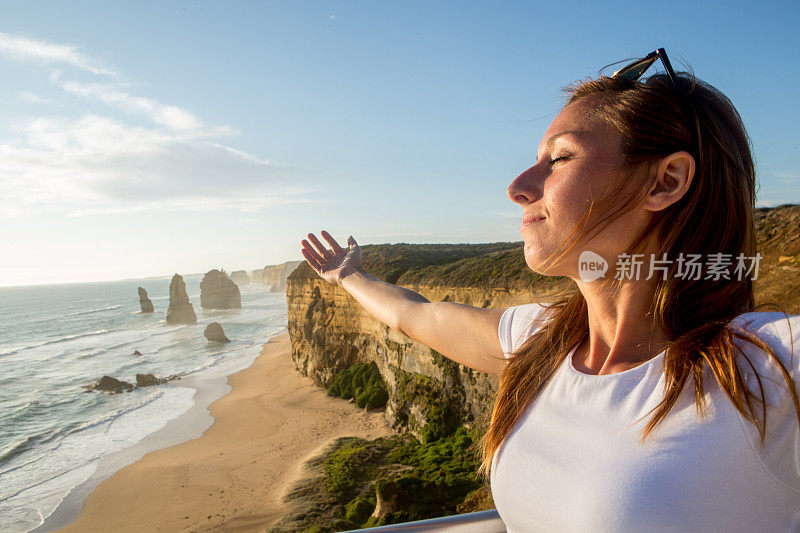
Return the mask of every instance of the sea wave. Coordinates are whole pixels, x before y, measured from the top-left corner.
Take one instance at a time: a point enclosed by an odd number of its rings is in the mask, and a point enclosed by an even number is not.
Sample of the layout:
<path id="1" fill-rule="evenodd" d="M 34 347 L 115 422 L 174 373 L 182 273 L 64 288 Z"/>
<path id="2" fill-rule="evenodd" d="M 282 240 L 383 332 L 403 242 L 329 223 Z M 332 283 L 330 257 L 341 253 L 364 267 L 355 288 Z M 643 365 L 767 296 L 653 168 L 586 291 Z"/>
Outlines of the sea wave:
<path id="1" fill-rule="evenodd" d="M 58 338 L 49 340 L 42 342 L 24 346 L 15 349 L 8 352 L 0 353 L 0 357 L 17 354 L 21 352 L 41 347 L 60 343 L 82 338 L 105 334 L 111 331 L 107 329 L 94 330 L 95 331 L 63 336 Z"/>
<path id="2" fill-rule="evenodd" d="M 84 310 L 75 312 L 68 315 L 70 316 L 80 316 L 84 315 L 97 313 L 102 312 L 119 309 L 123 306 L 121 305 L 116 305 L 103 308 L 88 310 Z"/>

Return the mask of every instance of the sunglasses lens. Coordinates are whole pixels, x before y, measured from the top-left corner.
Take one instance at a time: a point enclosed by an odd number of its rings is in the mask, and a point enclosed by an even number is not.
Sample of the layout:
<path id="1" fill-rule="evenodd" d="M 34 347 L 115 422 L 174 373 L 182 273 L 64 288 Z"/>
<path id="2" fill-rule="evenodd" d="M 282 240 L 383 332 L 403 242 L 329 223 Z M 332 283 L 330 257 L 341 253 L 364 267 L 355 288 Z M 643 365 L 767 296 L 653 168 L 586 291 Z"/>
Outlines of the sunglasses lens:
<path id="1" fill-rule="evenodd" d="M 614 78 L 620 78 L 630 80 L 638 80 L 644 73 L 658 58 L 658 56 L 649 57 L 638 60 L 630 64 L 615 72 L 611 77 Z"/>

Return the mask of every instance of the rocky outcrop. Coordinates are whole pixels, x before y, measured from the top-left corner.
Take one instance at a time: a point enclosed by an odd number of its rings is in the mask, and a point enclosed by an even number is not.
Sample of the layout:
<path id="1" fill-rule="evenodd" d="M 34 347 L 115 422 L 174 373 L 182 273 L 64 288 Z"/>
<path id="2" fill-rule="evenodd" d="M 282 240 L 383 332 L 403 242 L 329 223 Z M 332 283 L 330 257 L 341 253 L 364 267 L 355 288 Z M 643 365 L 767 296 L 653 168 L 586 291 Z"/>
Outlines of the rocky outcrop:
<path id="1" fill-rule="evenodd" d="M 398 431 L 410 431 L 419 438 L 431 431 L 446 431 L 462 424 L 468 426 L 485 421 L 490 414 L 496 392 L 497 378 L 459 365 L 435 351 L 376 321 L 346 290 L 320 279 L 307 264 L 303 264 L 289 277 L 287 286 L 288 330 L 292 344 L 292 355 L 297 371 L 326 387 L 330 387 L 335 376 L 353 364 L 374 361 L 387 385 L 389 396 L 385 414 L 390 425 Z M 533 278 L 530 272 L 518 278 L 509 277 L 514 272 L 506 272 L 507 277 L 495 276 L 494 286 L 435 286 L 435 278 L 447 278 L 440 272 L 428 277 L 417 275 L 420 264 L 416 267 L 402 261 L 421 261 L 431 273 L 431 263 L 439 263 L 439 268 L 458 269 L 488 249 L 490 254 L 522 254 L 521 244 L 504 243 L 493 248 L 491 244 L 476 248 L 439 246 L 443 249 L 440 255 L 426 245 L 399 245 L 362 248 L 365 268 L 377 277 L 417 291 L 431 301 L 453 301 L 480 307 L 500 307 L 534 301 L 529 286 Z M 510 261 L 524 268 L 525 262 L 514 255 Z M 414 280 L 405 284 L 404 279 Z"/>
<path id="2" fill-rule="evenodd" d="M 151 374 L 137 374 L 136 377 L 137 387 L 143 387 L 159 385 L 169 380 L 166 379 L 158 379 L 155 375 Z"/>
<path id="3" fill-rule="evenodd" d="M 154 308 L 152 302 L 149 298 L 145 289 L 141 287 L 138 287 L 138 292 L 140 304 L 141 312 L 144 313 L 154 313 Z"/>
<path id="4" fill-rule="evenodd" d="M 291 261 L 278 265 L 266 266 L 263 270 L 263 285 L 270 287 L 270 292 L 285 292 L 287 285 L 286 285 L 288 276 L 301 264 L 305 263 L 305 261 Z"/>
<path id="5" fill-rule="evenodd" d="M 231 280 L 239 286 L 247 286 L 251 284 L 251 279 L 249 274 L 245 270 L 233 271 L 230 276 Z"/>
<path id="6" fill-rule="evenodd" d="M 133 385 L 127 382 L 119 380 L 105 374 L 95 385 L 86 387 L 95 390 L 103 391 L 115 394 L 120 393 L 124 391 L 129 392 L 134 389 Z"/>
<path id="7" fill-rule="evenodd" d="M 204 332 L 204 336 L 210 341 L 226 343 L 231 341 L 227 338 L 221 325 L 216 322 L 212 322 L 205 328 Z"/>
<path id="8" fill-rule="evenodd" d="M 170 300 L 166 318 L 166 324 L 194 324 L 198 321 L 192 305 L 189 300 L 186 290 L 184 280 L 179 274 L 175 274 L 172 279 L 170 286 Z"/>
<path id="9" fill-rule="evenodd" d="M 201 307 L 205 309 L 226 309 L 241 308 L 241 294 L 238 287 L 225 272 L 216 269 L 207 272 L 200 284 L 201 294 Z"/>

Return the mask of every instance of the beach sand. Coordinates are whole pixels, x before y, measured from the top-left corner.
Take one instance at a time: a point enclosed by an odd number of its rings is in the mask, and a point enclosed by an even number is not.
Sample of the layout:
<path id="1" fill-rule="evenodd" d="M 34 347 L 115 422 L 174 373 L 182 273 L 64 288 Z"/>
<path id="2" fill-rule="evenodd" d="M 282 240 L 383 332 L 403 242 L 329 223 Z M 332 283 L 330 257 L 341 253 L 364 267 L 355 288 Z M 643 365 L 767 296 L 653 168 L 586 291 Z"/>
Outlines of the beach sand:
<path id="1" fill-rule="evenodd" d="M 282 334 L 264 345 L 262 352 L 251 367 L 228 377 L 232 391 L 210 405 L 209 410 L 215 421 L 202 437 L 150 453 L 107 478 L 88 496 L 78 520 L 57 531 L 65 532 L 184 531 L 264 531 L 290 510 L 281 500 L 288 486 L 299 477 L 305 461 L 321 452 L 330 441 L 341 436 L 377 437 L 393 434 L 380 411 L 365 412 L 348 401 L 327 396 L 326 391 L 296 372 L 291 358 L 289 334 Z"/>

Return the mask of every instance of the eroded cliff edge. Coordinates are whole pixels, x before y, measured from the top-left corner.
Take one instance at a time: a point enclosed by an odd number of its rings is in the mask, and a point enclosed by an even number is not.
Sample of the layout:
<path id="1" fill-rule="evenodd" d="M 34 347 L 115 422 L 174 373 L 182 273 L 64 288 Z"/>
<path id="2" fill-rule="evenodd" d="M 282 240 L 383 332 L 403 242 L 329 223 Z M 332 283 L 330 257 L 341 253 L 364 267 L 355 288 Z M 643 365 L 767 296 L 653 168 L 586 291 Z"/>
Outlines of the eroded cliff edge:
<path id="1" fill-rule="evenodd" d="M 449 434 L 462 424 L 469 427 L 486 420 L 491 411 L 497 385 L 497 377 L 464 367 L 400 333 L 391 330 L 368 314 L 345 290 L 320 279 L 305 262 L 287 280 L 288 328 L 292 344 L 292 357 L 299 372 L 328 388 L 337 374 L 353 364 L 375 362 L 387 385 L 389 396 L 385 416 L 392 427 L 399 431 L 410 431 L 420 439 L 426 427 L 430 437 Z M 378 278 L 416 291 L 431 301 L 452 301 L 480 307 L 503 307 L 525 303 L 546 295 L 554 280 L 537 276 L 528 270 L 524 260 L 521 243 L 494 243 L 475 245 L 375 245 L 362 247 L 364 268 Z"/>

